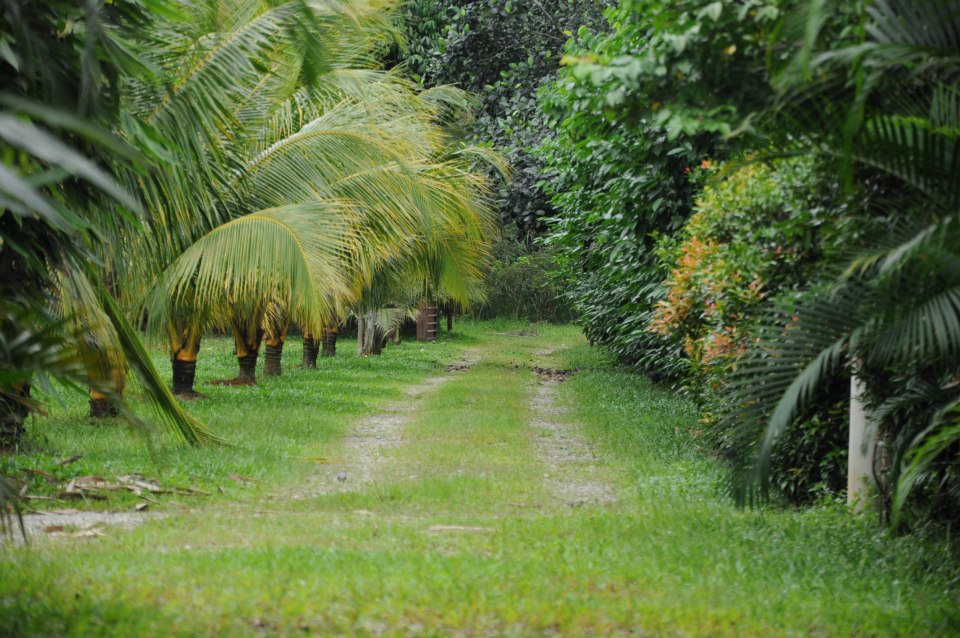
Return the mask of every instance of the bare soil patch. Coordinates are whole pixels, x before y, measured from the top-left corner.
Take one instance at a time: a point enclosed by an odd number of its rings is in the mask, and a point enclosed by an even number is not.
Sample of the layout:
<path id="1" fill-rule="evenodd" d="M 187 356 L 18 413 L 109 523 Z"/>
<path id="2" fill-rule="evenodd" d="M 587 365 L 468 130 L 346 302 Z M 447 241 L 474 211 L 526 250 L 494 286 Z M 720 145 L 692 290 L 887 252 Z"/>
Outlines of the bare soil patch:
<path id="1" fill-rule="evenodd" d="M 567 410 L 558 404 L 558 386 L 573 372 L 566 370 L 551 370 L 535 368 L 539 378 L 536 392 L 531 402 L 533 417 L 531 424 L 534 434 L 534 446 L 547 471 L 544 476 L 547 488 L 556 499 L 570 506 L 610 504 L 616 500 L 616 493 L 604 475 L 592 447 L 582 434 L 580 426 L 571 421 Z"/>
<path id="2" fill-rule="evenodd" d="M 151 519 L 163 515 L 157 513 L 141 511 L 118 512 L 114 511 L 86 511 L 69 508 L 26 513 L 22 516 L 23 526 L 28 541 L 45 536 L 68 537 L 79 538 L 105 536 L 105 530 L 111 527 L 126 529 L 132 529 Z M 24 542 L 19 523 L 14 516 L 12 533 L 8 538 L 18 545 Z"/>
<path id="3" fill-rule="evenodd" d="M 565 380 L 576 372 L 575 370 L 557 369 L 545 368 L 538 366 L 534 366 L 533 369 L 535 373 L 542 379 L 546 379 L 561 382 Z"/>

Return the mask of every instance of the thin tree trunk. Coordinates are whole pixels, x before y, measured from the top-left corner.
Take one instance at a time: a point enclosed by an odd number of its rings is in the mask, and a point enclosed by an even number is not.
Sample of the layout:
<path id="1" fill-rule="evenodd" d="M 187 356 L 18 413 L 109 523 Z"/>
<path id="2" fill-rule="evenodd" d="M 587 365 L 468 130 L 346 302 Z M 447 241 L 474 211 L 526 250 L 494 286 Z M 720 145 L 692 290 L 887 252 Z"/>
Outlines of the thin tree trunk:
<path id="1" fill-rule="evenodd" d="M 310 333 L 304 331 L 303 342 L 302 366 L 305 368 L 316 368 L 319 349 L 319 345 L 316 339 L 312 337 Z"/>
<path id="2" fill-rule="evenodd" d="M 358 325 L 362 326 L 359 331 L 362 335 L 362 338 L 358 338 L 359 346 L 359 355 L 364 356 L 374 355 L 377 356 L 381 355 L 385 340 L 385 334 L 381 331 L 377 325 L 377 314 L 374 309 L 358 317 Z"/>
<path id="3" fill-rule="evenodd" d="M 11 393 L 0 393 L 0 449 L 14 449 L 19 446 L 25 431 L 24 423 L 29 411 L 26 401 L 30 398 L 30 386 L 27 382 L 13 385 Z"/>
<path id="4" fill-rule="evenodd" d="M 861 398 L 863 387 L 856 375 L 852 375 L 851 380 L 849 436 L 848 441 L 848 465 L 847 502 L 857 510 L 861 511 L 870 505 L 870 499 L 873 486 L 873 455 L 874 451 L 873 442 L 867 440 L 867 417 L 865 408 Z"/>
<path id="5" fill-rule="evenodd" d="M 364 315 L 357 315 L 357 352 L 358 356 L 362 356 L 365 354 L 364 349 L 364 345 L 366 334 L 366 323 Z"/>
<path id="6" fill-rule="evenodd" d="M 454 310 L 454 305 L 451 301 L 446 304 L 446 314 L 447 328 L 447 332 L 452 332 L 453 328 Z"/>

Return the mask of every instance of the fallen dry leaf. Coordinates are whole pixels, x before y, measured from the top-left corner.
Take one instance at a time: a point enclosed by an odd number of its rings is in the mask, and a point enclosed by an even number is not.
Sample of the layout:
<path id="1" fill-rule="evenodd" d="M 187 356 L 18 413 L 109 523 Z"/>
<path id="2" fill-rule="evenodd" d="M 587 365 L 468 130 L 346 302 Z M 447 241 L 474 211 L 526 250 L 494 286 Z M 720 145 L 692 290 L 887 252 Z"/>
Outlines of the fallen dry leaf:
<path id="1" fill-rule="evenodd" d="M 48 534 L 59 533 L 64 531 L 64 526 L 55 524 L 53 525 L 48 525 L 43 528 L 43 531 Z"/>
<path id="2" fill-rule="evenodd" d="M 69 491 L 61 492 L 56 496 L 61 499 L 80 499 L 103 500 L 109 500 L 106 496 L 92 492 L 88 492 L 76 490 L 74 491 Z"/>
<path id="3" fill-rule="evenodd" d="M 137 492 L 130 488 L 136 488 L 159 494 L 166 493 L 170 493 L 170 491 L 155 483 L 145 479 L 139 475 L 125 475 L 123 476 L 118 476 L 117 480 L 124 484 L 135 493 Z"/>
<path id="4" fill-rule="evenodd" d="M 210 493 L 196 488 L 173 488 L 172 492 L 176 494 L 194 496 L 210 496 Z"/>
<path id="5" fill-rule="evenodd" d="M 89 528 L 91 529 L 86 529 L 75 532 L 72 536 L 77 538 L 90 537 L 94 537 L 105 536 L 104 531 L 98 528 Z"/>
<path id="6" fill-rule="evenodd" d="M 122 490 L 127 487 L 115 482 L 111 482 L 100 476 L 82 476 L 73 478 L 68 486 L 67 491 L 96 489 L 99 490 Z"/>

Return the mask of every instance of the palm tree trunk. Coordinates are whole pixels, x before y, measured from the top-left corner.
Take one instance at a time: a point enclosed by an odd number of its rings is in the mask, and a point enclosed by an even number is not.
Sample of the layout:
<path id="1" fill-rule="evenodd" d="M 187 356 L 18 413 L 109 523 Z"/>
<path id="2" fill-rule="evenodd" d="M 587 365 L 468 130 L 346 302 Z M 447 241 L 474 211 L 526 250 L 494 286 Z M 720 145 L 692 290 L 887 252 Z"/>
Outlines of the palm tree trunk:
<path id="1" fill-rule="evenodd" d="M 232 322 L 231 328 L 234 334 L 236 351 L 239 369 L 238 376 L 234 383 L 238 385 L 252 385 L 256 383 L 256 367 L 259 355 L 259 351 L 264 337 L 264 331 L 260 326 L 260 317 L 257 317 L 253 325 L 244 320 Z"/>
<path id="2" fill-rule="evenodd" d="M 239 369 L 237 381 L 243 383 L 256 384 L 256 369 L 259 353 L 259 342 L 254 349 L 250 349 L 242 355 L 238 353 L 237 357 Z M 247 346 L 252 348 L 253 344 L 247 344 Z"/>
<path id="3" fill-rule="evenodd" d="M 283 337 L 266 339 L 266 350 L 264 364 L 264 376 L 278 376 L 282 374 L 282 353 L 285 341 L 285 334 Z"/>
<path id="4" fill-rule="evenodd" d="M 319 350 L 319 345 L 317 341 L 310 333 L 305 331 L 303 337 L 303 345 L 302 366 L 305 368 L 316 368 L 317 361 Z"/>
<path id="5" fill-rule="evenodd" d="M 264 376 L 278 376 L 282 374 L 282 353 L 290 323 L 288 313 L 279 305 L 273 302 L 268 309 L 265 322 L 266 326 L 265 335 L 266 350 L 264 364 Z"/>
<path id="6" fill-rule="evenodd" d="M 194 389 L 197 361 L 192 359 L 192 361 L 176 358 L 172 359 L 173 376 L 172 379 L 172 390 L 174 394 L 184 396 L 192 396 L 197 394 Z"/>
<path id="7" fill-rule="evenodd" d="M 89 393 L 89 417 L 94 419 L 115 418 L 119 416 L 119 410 L 115 401 L 121 397 L 125 388 L 126 377 L 126 371 L 113 371 L 113 377 L 109 390 L 109 394 L 92 388 Z"/>
<path id="8" fill-rule="evenodd" d="M 190 399 L 202 396 L 194 390 L 194 386 L 197 362 L 201 338 L 200 331 L 192 327 L 185 327 L 179 330 L 171 324 L 169 330 L 171 348 L 172 378 L 172 390 L 175 395 Z"/>
<path id="9" fill-rule="evenodd" d="M 322 335 L 322 353 L 324 357 L 335 357 L 338 337 L 338 323 L 332 323 L 324 328 Z"/>
<path id="10" fill-rule="evenodd" d="M 19 445 L 25 431 L 24 424 L 29 411 L 26 401 L 30 398 L 30 385 L 26 383 L 13 384 L 10 392 L 0 392 L 0 449 L 15 449 Z"/>
<path id="11" fill-rule="evenodd" d="M 419 309 L 417 321 L 417 341 L 432 341 L 436 340 L 438 331 L 438 321 L 439 311 L 438 306 L 430 305 L 424 302 Z"/>
<path id="12" fill-rule="evenodd" d="M 113 418 L 119 416 L 119 412 L 117 408 L 107 396 L 91 389 L 89 403 L 89 417 L 93 419 L 98 419 Z"/>
<path id="13" fill-rule="evenodd" d="M 102 348 L 88 344 L 81 348 L 81 357 L 84 361 L 88 376 L 92 384 L 89 394 L 89 417 L 95 419 L 114 418 L 119 416 L 119 411 L 114 402 L 122 396 L 126 383 L 127 370 L 118 368 L 113 363 Z"/>

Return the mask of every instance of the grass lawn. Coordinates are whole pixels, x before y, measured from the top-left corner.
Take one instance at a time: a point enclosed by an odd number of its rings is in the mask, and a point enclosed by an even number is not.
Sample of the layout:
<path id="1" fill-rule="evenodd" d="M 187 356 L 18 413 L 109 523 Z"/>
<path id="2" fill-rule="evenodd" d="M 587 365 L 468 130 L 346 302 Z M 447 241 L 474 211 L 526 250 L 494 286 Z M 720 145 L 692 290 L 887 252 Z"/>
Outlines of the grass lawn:
<path id="1" fill-rule="evenodd" d="M 211 397 L 188 407 L 236 446 L 191 450 L 111 424 L 87 424 L 83 399 L 70 398 L 30 424 L 30 450 L 1 460 L 4 472 L 40 469 L 60 477 L 140 473 L 162 484 L 203 489 L 210 497 L 162 495 L 157 516 L 135 530 L 108 528 L 102 537 L 39 537 L 29 546 L 0 548 L 0 635 L 221 636 L 299 635 L 390 636 L 946 636 L 960 634 L 960 575 L 955 546 L 915 536 L 889 539 L 868 518 L 854 517 L 836 503 L 803 510 L 740 511 L 721 495 L 722 468 L 692 445 L 688 432 L 697 425 L 693 405 L 617 367 L 569 327 L 541 327 L 536 335 L 507 334 L 519 325 L 464 322 L 434 345 L 406 342 L 377 358 L 357 359 L 349 342 L 316 370 L 297 370 L 299 344 L 289 343 L 284 376 L 251 388 L 211 388 L 203 380 L 233 376 L 229 341 L 209 339 L 201 355 L 198 389 Z M 579 468 L 609 483 L 617 501 L 572 507 L 553 496 L 533 432 L 538 367 L 579 371 L 557 387 L 558 401 L 594 448 L 597 462 Z M 409 406 L 402 444 L 390 450 L 373 483 L 359 490 L 290 498 L 327 468 L 315 461 L 346 459 L 345 435 L 359 420 L 381 412 L 391 402 Z M 109 501 L 59 506 L 130 510 L 139 500 L 132 495 L 116 494 Z M 443 374 L 448 380 L 414 396 L 403 390 Z M 56 491 L 42 476 L 32 478 L 31 493 L 50 495 Z M 446 371 L 466 353 L 477 362 L 465 371 Z M 56 462 L 77 453 L 82 459 L 62 467 Z"/>

